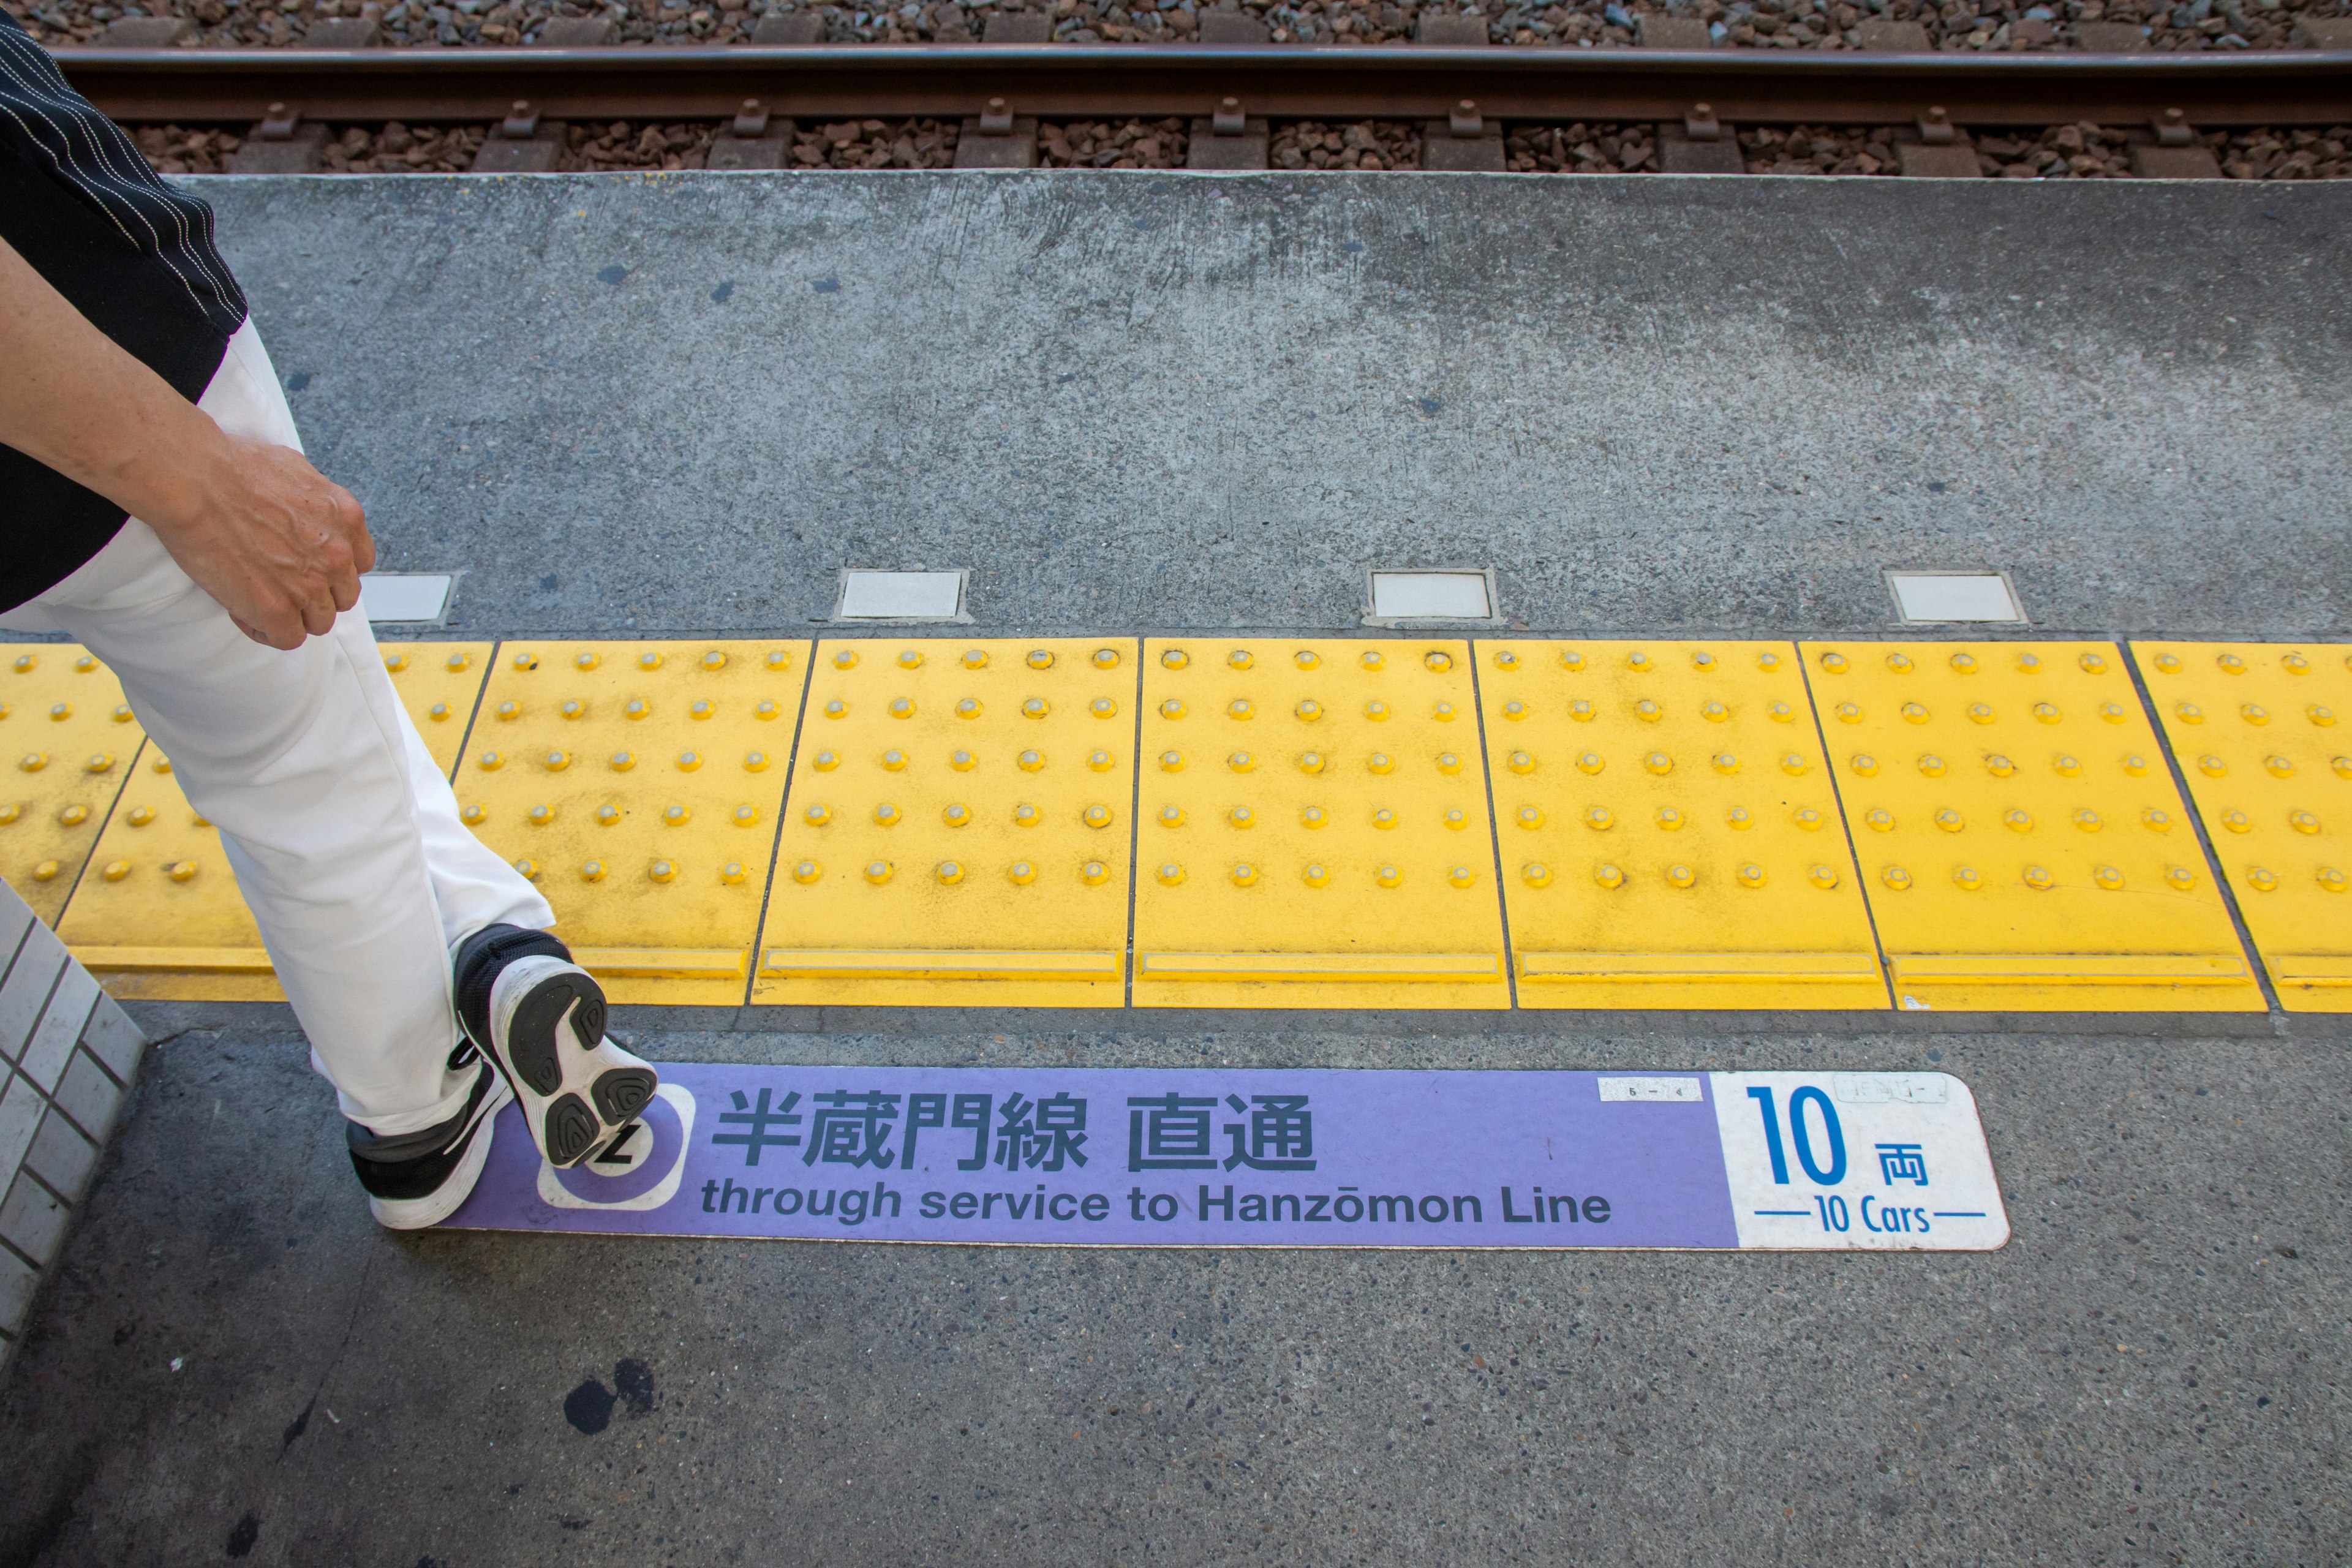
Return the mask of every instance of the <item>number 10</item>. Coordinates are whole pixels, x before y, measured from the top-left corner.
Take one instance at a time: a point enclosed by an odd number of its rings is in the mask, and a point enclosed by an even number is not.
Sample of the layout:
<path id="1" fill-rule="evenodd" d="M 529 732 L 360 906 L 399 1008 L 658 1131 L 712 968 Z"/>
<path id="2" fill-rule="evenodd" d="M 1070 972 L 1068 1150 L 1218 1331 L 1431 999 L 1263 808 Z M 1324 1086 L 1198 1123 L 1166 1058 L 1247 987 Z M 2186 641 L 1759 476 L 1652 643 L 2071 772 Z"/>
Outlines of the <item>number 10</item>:
<path id="1" fill-rule="evenodd" d="M 1789 1102 L 1790 1132 L 1800 1164 L 1808 1177 L 1820 1185 L 1833 1186 L 1842 1182 L 1846 1169 L 1846 1154 L 1840 1121 L 1829 1097 L 1819 1088 L 1808 1085 L 1793 1090 Z M 1759 1103 L 1775 1184 L 1790 1184 L 1779 1118 L 1770 1087 L 1759 1086 L 1748 1089 L 1748 1096 Z M 1818 1108 L 1830 1160 L 1826 1171 L 1817 1161 L 1806 1113 L 1809 1104 Z"/>

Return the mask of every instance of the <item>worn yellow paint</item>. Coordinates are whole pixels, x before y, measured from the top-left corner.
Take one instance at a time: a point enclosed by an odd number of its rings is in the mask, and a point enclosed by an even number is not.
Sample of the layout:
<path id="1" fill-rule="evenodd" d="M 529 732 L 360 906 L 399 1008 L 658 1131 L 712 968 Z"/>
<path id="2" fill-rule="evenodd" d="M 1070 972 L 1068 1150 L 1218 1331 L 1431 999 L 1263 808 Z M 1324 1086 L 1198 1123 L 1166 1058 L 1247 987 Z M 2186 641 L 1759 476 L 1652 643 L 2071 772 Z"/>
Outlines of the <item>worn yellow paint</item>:
<path id="1" fill-rule="evenodd" d="M 1806 667 L 1898 1005 L 1908 1009 L 2260 1011 L 2261 994 L 2118 649 L 2110 643 L 1806 642 Z"/>
<path id="2" fill-rule="evenodd" d="M 1478 644 L 1481 701 L 1520 1005 L 1534 1008 L 1885 1008 L 1888 999 L 1793 644 L 1783 642 L 1571 641 L 1500 639 Z"/>
<path id="3" fill-rule="evenodd" d="M 557 913 L 556 930 L 619 1003 L 741 1004 L 811 646 L 801 639 L 746 641 L 511 641 L 501 644 L 454 782 L 462 811 L 478 837 L 534 879 Z"/>
<path id="4" fill-rule="evenodd" d="M 19 645 L 0 653 L 0 875 L 53 927 L 58 923 L 144 736 L 111 671 L 79 645 Z"/>
<path id="5" fill-rule="evenodd" d="M 1123 1000 L 1134 746 L 1136 640 L 905 638 L 824 640 L 817 648 L 752 999 L 774 1004 L 1119 1005 Z"/>
<path id="6" fill-rule="evenodd" d="M 779 947 L 764 949 L 762 976 L 773 980 L 987 981 L 1074 981 L 1119 983 L 1123 977 L 1123 953 L 1117 949 L 1088 951 L 1032 951 L 982 949 L 856 949 Z"/>
<path id="7" fill-rule="evenodd" d="M 258 946 L 213 948 L 188 946 L 140 947 L 84 945 L 75 948 L 75 955 L 92 971 L 129 974 L 148 973 L 215 974 L 268 974 L 274 970 L 268 952 Z"/>
<path id="8" fill-rule="evenodd" d="M 59 929 L 60 936 L 110 991 L 121 998 L 277 1002 L 285 999 L 215 830 L 192 809 L 162 752 L 151 743 L 141 752 Z M 382 649 L 394 689 L 436 760 L 446 769 L 456 760 L 494 645 L 487 642 L 385 644 Z"/>
<path id="9" fill-rule="evenodd" d="M 1501 1008 L 1509 1005 L 1468 644 L 1459 639 L 1354 640 L 1199 637 L 1149 640 L 1145 653 L 1134 999 L 1139 1006 Z"/>
<path id="10" fill-rule="evenodd" d="M 2207 832 L 2284 1007 L 2293 1011 L 2352 1012 L 2352 646 L 2140 641 L 2132 648 Z"/>

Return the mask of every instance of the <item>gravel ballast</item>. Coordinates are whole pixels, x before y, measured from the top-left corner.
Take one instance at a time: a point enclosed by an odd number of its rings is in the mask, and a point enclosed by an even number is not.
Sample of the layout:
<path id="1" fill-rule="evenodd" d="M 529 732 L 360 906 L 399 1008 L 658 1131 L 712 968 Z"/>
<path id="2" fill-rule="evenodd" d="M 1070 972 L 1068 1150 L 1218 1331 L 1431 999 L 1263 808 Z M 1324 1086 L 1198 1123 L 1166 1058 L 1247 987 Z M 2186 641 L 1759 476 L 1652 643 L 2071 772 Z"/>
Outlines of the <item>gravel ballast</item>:
<path id="1" fill-rule="evenodd" d="M 784 0 L 612 0 L 603 6 L 554 0 L 146 0 L 121 6 L 102 0 L 57 0 L 46 5 L 13 5 L 8 8 L 49 47 L 101 44 L 114 21 L 144 16 L 188 20 L 187 47 L 299 47 L 321 20 L 373 20 L 382 43 L 397 47 L 537 44 L 554 17 L 607 18 L 621 46 L 749 44 L 764 16 L 814 16 L 826 43 L 971 42 L 1000 15 L 1045 16 L 1055 41 L 1083 44 L 1184 44 L 1199 37 L 1202 15 L 1221 9 L 1262 24 L 1271 43 L 1375 47 L 1415 42 L 1427 18 L 1476 16 L 1492 45 L 1528 47 L 1630 48 L 1636 45 L 1644 16 L 1701 20 L 1720 47 L 1829 50 L 1862 48 L 1877 24 L 1915 23 L 1936 51 L 2032 51 L 2140 47 L 2164 52 L 2287 48 L 2321 41 L 2305 24 L 2345 17 L 2347 0 L 1578 0 L 1573 4 L 1418 4 L 1384 0 L 1047 0 L 916 1 L 874 8 Z"/>
<path id="2" fill-rule="evenodd" d="M 854 121 L 803 125 L 795 134 L 788 167 L 802 170 L 940 169 L 953 166 L 960 127 L 950 121 Z M 1982 173 L 1994 178 L 2133 178 L 2128 150 L 2137 132 L 2089 124 L 1979 133 L 1973 140 Z M 1748 174 L 1893 176 L 1905 127 L 1801 127 L 1739 130 L 1737 136 Z M 1617 174 L 1658 172 L 1654 127 L 1644 122 L 1509 125 L 1505 139 L 1506 167 L 1515 173 Z M 1282 122 L 1272 128 L 1268 164 L 1276 172 L 1416 170 L 1422 166 L 1422 132 L 1415 121 Z M 616 121 L 569 124 L 560 172 L 674 171 L 706 167 L 712 142 L 728 128 L 722 121 L 652 123 Z M 322 153 L 323 173 L 467 173 L 490 126 L 414 127 L 393 124 L 331 127 Z M 1038 163 L 1045 167 L 1162 170 L 1185 168 L 1190 137 L 1185 121 L 1168 119 L 1048 122 L 1038 128 Z M 2320 130 L 2260 128 L 2203 136 L 2226 177 L 2243 180 L 2335 179 L 2352 175 L 2352 126 Z M 138 128 L 134 139 L 159 173 L 189 174 L 225 174 L 243 135 L 224 128 L 164 125 Z"/>

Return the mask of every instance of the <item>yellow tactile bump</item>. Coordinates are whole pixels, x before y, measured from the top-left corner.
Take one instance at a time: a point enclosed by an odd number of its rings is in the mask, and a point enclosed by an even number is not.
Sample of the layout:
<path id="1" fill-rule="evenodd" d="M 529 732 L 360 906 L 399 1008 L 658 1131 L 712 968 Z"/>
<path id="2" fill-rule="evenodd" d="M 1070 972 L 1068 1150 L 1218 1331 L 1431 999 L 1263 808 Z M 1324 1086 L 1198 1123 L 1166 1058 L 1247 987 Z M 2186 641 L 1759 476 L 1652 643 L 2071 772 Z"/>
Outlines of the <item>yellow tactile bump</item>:
<path id="1" fill-rule="evenodd" d="M 152 744 L 142 751 L 58 930 L 63 940 L 116 996 L 181 1000 L 276 1001 L 284 997 L 215 830 L 189 805 L 167 759 Z M 382 650 L 396 692 L 432 753 L 446 769 L 457 759 L 493 644 L 468 642 L 386 645 Z"/>
<path id="2" fill-rule="evenodd" d="M 11 771 L 0 790 L 0 873 L 46 922 L 56 925 L 143 737 L 113 674 L 80 646 L 41 644 L 0 650 L 0 759 Z"/>
<path id="3" fill-rule="evenodd" d="M 556 911 L 556 932 L 619 1003 L 739 1004 L 742 1001 L 787 770 L 785 765 L 809 663 L 805 640 L 728 642 L 509 642 L 501 645 L 454 782 L 463 816 L 479 837 L 532 878 Z"/>
<path id="4" fill-rule="evenodd" d="M 1480 689 L 1520 1005 L 1529 1007 L 1885 1008 L 1888 998 L 1792 643 L 1564 642 L 1512 639 L 1479 643 Z"/>
<path id="5" fill-rule="evenodd" d="M 2133 649 L 2213 846 L 2284 1007 L 2296 1011 L 2352 1012 L 2352 647 L 2326 645 L 2135 642 Z"/>
<path id="6" fill-rule="evenodd" d="M 2117 647 L 2105 643 L 1839 642 L 1802 644 L 1812 691 L 1898 1006 L 1976 1010 L 2260 1010 L 2264 1005 Z"/>
<path id="7" fill-rule="evenodd" d="M 1152 639 L 1146 644 L 1135 936 L 1137 1005 L 1504 1007 L 1509 1005 L 1468 645 L 1461 640 L 1327 641 L 1204 638 Z"/>
<path id="8" fill-rule="evenodd" d="M 752 999 L 775 1004 L 1121 1005 L 1124 994 L 1135 733 L 1135 639 L 826 640 L 817 649 Z"/>

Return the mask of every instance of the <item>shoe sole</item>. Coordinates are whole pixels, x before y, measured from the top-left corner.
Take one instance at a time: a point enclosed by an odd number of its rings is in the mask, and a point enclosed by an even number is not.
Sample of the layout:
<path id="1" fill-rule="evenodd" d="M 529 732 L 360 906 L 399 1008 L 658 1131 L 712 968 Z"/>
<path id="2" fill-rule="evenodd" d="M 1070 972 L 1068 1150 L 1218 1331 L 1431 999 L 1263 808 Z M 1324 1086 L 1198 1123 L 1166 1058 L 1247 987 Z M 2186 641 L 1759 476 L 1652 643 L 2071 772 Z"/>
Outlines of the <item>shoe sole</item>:
<path id="1" fill-rule="evenodd" d="M 425 1198 L 389 1199 L 370 1196 L 371 1214 L 382 1227 L 400 1231 L 427 1228 L 447 1218 L 471 1195 L 488 1163 L 499 1111 L 516 1098 L 511 1089 L 502 1080 L 495 1082 L 474 1122 L 465 1155 L 438 1189 Z"/>
<path id="2" fill-rule="evenodd" d="M 517 1080 L 548 1102 L 539 1113 L 540 1147 L 551 1163 L 563 1169 L 585 1161 L 617 1136 L 654 1097 L 659 1076 L 604 1039 L 608 1005 L 593 978 L 566 963 L 532 984 L 507 1013 L 503 1035 L 505 1059 Z M 582 1067 L 593 1069 L 583 1085 L 576 1078 Z M 595 1047 L 579 1047 L 581 1040 L 596 1040 Z M 526 958 L 518 964 L 549 962 Z M 574 1048 L 565 1050 L 567 1033 Z"/>

